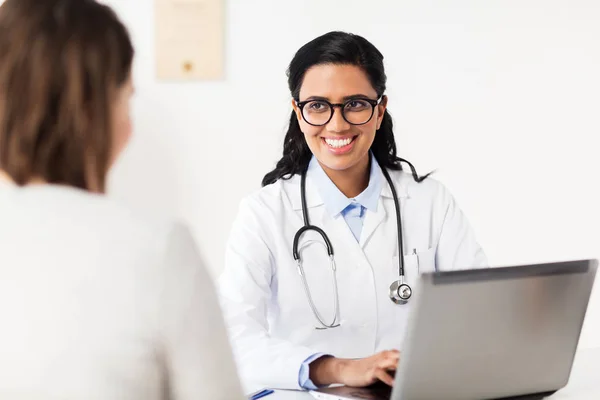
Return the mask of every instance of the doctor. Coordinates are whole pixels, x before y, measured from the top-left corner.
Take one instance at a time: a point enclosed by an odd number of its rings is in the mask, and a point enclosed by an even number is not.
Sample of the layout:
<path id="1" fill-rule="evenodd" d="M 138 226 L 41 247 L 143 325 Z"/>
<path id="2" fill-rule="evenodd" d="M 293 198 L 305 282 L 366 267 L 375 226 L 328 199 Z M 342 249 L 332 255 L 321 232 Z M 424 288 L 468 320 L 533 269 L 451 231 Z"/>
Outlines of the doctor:
<path id="1" fill-rule="evenodd" d="M 410 163 L 412 174 L 405 173 L 397 156 L 391 117 L 387 110 L 386 83 L 382 54 L 369 42 L 360 36 L 332 31 L 308 43 L 297 52 L 288 71 L 293 110 L 288 131 L 284 141 L 283 156 L 274 169 L 264 177 L 262 189 L 242 201 L 227 247 L 225 270 L 219 280 L 219 291 L 241 375 L 248 391 L 262 387 L 299 389 L 338 383 L 354 386 L 367 386 L 379 380 L 391 385 L 394 381 L 390 373 L 397 366 L 413 292 L 419 291 L 415 281 L 420 272 L 486 266 L 487 261 L 465 217 L 446 188 L 432 179 L 419 177 Z"/>

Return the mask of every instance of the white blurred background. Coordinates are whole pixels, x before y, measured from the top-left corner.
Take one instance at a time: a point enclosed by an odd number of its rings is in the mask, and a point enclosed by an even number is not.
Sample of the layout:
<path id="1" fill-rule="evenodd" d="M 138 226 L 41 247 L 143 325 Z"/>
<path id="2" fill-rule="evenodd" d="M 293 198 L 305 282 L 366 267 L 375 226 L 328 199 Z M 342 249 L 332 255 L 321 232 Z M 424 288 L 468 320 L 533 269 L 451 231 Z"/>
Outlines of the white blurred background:
<path id="1" fill-rule="evenodd" d="M 166 83 L 155 80 L 153 0 L 108 0 L 129 27 L 137 49 L 135 69 L 135 138 L 112 175 L 110 194 L 155 217 L 177 217 L 190 225 L 214 277 L 223 267 L 225 243 L 241 197 L 259 188 L 262 177 L 280 157 L 283 137 L 291 108 L 284 70 L 298 48 L 306 42 L 330 30 L 344 30 L 363 35 L 385 54 L 388 79 L 389 108 L 395 120 L 399 154 L 413 162 L 422 174 L 437 168 L 436 178 L 450 188 L 470 220 L 493 265 L 505 265 L 593 257 L 600 257 L 600 168 L 597 161 L 600 118 L 600 2 L 596 0 L 302 0 L 226 0 L 226 79 L 219 81 L 192 83 Z M 600 347 L 600 282 L 598 278 L 581 341 L 581 347 Z"/>

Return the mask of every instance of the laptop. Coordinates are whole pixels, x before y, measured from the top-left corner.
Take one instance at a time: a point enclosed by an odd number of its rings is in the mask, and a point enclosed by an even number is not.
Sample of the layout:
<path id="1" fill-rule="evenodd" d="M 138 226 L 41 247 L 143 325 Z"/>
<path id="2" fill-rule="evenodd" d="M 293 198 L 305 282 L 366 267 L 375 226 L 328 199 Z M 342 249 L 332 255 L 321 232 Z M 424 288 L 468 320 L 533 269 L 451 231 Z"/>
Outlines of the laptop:
<path id="1" fill-rule="evenodd" d="M 421 274 L 415 289 L 411 313 L 393 389 L 380 384 L 367 388 L 331 387 L 310 392 L 316 399 L 333 400 L 364 399 L 373 400 L 438 399 L 455 400 L 517 398 L 522 399 L 545 398 L 567 385 L 598 266 L 598 260 L 572 261 L 509 267 L 427 273 Z"/>

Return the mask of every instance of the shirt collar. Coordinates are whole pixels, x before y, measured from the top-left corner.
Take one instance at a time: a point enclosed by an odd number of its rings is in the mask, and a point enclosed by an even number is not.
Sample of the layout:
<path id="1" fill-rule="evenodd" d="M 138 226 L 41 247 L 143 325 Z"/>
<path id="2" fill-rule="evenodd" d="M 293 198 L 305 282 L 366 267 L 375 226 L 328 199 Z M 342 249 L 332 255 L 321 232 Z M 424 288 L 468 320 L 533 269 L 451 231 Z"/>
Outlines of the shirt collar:
<path id="1" fill-rule="evenodd" d="M 315 157 L 313 156 L 309 164 L 308 172 L 313 178 L 319 193 L 330 216 L 334 217 L 341 213 L 346 207 L 352 203 L 352 199 L 347 198 L 335 185 L 327 175 Z M 369 183 L 367 188 L 353 200 L 362 206 L 373 212 L 377 211 L 378 199 L 381 194 L 383 177 L 380 166 L 371 155 Z"/>
<path id="2" fill-rule="evenodd" d="M 371 211 L 376 212 L 377 210 L 378 202 L 382 189 L 384 177 L 378 162 L 371 155 L 370 172 L 369 183 L 367 188 L 354 199 L 364 207 Z"/>

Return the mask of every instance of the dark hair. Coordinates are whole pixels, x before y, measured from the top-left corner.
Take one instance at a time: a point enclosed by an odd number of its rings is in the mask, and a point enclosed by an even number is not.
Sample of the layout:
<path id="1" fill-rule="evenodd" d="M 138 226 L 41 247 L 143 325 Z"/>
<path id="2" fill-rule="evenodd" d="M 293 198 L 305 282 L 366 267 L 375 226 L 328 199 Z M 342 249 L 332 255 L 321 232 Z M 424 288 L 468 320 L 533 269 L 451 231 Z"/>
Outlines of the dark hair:
<path id="1" fill-rule="evenodd" d="M 87 190 L 104 191 L 113 146 L 112 133 L 113 107 L 118 91 L 129 79 L 134 52 L 127 30 L 110 8 L 93 0 L 6 0 L 0 7 L 0 168 L 8 174 L 17 185 L 24 185 L 36 178 L 52 183 L 72 186 Z"/>
<path id="2" fill-rule="evenodd" d="M 387 78 L 384 71 L 383 56 L 374 45 L 361 36 L 343 32 L 331 32 L 317 38 L 306 44 L 298 50 L 290 64 L 287 72 L 289 89 L 294 99 L 299 102 L 299 95 L 305 74 L 313 66 L 325 64 L 352 65 L 363 68 L 378 96 L 384 96 Z M 306 142 L 295 113 L 292 110 L 288 130 L 284 139 L 283 152 L 283 157 L 278 161 L 274 170 L 265 175 L 262 182 L 263 186 L 269 185 L 280 179 L 290 179 L 293 175 L 302 173 L 307 167 L 310 161 L 312 154 Z M 397 150 L 393 130 L 393 123 L 390 113 L 386 110 L 382 122 L 371 147 L 371 151 L 381 167 L 394 170 L 402 170 L 401 161 L 409 165 L 414 179 L 419 183 L 428 176 L 420 177 L 412 164 L 405 160 L 396 156 Z"/>

